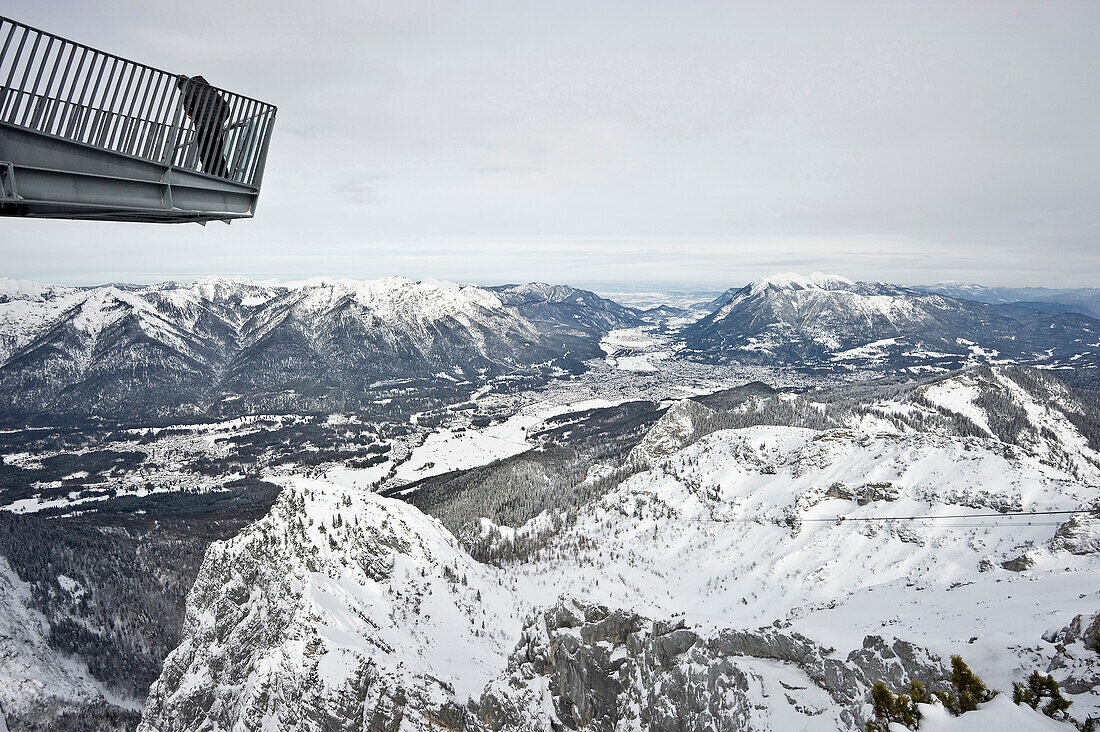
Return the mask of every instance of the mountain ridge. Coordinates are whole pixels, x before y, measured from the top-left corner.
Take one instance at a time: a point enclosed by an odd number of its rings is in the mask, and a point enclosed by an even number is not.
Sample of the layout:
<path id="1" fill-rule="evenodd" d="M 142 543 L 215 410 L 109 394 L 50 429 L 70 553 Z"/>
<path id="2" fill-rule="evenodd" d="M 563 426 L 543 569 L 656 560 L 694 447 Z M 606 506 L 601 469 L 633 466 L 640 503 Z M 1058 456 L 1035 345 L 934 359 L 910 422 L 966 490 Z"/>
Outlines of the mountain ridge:
<path id="1" fill-rule="evenodd" d="M 1011 361 L 1049 366 L 1082 366 L 1095 362 L 1100 341 L 1100 321 L 1082 314 L 1008 309 L 888 283 L 851 281 L 841 276 L 816 274 L 809 277 L 786 274 L 758 280 L 740 288 L 732 288 L 710 303 L 711 313 L 684 328 L 680 337 L 689 358 L 753 364 L 783 363 L 802 369 L 819 372 L 869 369 L 924 369 L 953 370 L 975 361 Z"/>
<path id="2" fill-rule="evenodd" d="M 256 409 L 298 400 L 300 410 L 321 409 L 368 398 L 362 387 L 386 379 L 405 378 L 477 383 L 511 372 L 549 373 L 554 369 L 576 370 L 584 359 L 599 356 L 598 337 L 614 327 L 639 321 L 635 312 L 581 289 L 535 285 L 491 288 L 394 276 L 370 281 L 318 279 L 289 283 L 258 282 L 244 278 L 204 278 L 192 283 L 167 282 L 149 286 L 72 288 L 6 280 L 0 283 L 0 413 L 11 420 L 38 415 L 74 415 L 128 418 L 141 411 L 162 416 L 200 414 L 231 400 L 236 407 Z"/>

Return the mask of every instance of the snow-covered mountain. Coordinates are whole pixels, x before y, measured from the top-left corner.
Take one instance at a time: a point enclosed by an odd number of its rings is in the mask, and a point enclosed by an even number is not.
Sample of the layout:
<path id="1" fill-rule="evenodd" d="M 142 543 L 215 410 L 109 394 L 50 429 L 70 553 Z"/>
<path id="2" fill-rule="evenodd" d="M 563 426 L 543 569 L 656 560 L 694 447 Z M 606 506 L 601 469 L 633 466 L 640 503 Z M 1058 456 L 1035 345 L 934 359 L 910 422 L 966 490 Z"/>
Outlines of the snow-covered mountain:
<path id="1" fill-rule="evenodd" d="M 48 620 L 34 608 L 31 588 L 15 574 L 4 557 L 0 556 L 0 686 L 5 690 L 0 699 L 0 730 L 8 730 L 5 718 L 14 726 L 49 720 L 53 729 L 77 729 L 122 730 L 132 726 L 139 715 L 140 700 L 123 698 L 109 690 L 89 672 L 88 665 L 59 652 L 49 644 L 50 627 Z"/>
<path id="2" fill-rule="evenodd" d="M 886 283 L 854 282 L 838 276 L 785 274 L 763 279 L 739 289 L 731 289 L 711 303 L 714 312 L 684 329 L 683 340 L 690 356 L 700 359 L 749 363 L 781 363 L 818 371 L 918 367 L 957 368 L 972 360 L 1012 361 L 1065 366 L 1080 358 L 1092 364 L 1100 343 L 1100 321 L 1081 314 L 1043 312 L 1027 309 L 1008 309 Z"/>
<path id="3" fill-rule="evenodd" d="M 670 409 L 666 420 L 675 416 L 690 417 L 692 424 L 678 432 L 701 436 L 715 430 L 761 425 L 805 427 L 815 429 L 853 429 L 867 432 L 991 438 L 1014 447 L 1053 468 L 1059 469 L 1087 482 L 1100 482 L 1100 421 L 1090 392 L 1073 391 L 1047 371 L 1025 367 L 978 365 L 959 372 L 902 382 L 889 379 L 857 385 L 836 386 L 797 393 L 742 388 L 698 398 L 713 409 Z"/>
<path id="4" fill-rule="evenodd" d="M 1059 289 L 1036 287 L 992 287 L 979 284 L 954 281 L 942 281 L 931 285 L 916 286 L 916 289 L 966 299 L 995 304 L 1009 304 L 1053 311 L 1078 312 L 1100 318 L 1100 288 Z"/>
<path id="5" fill-rule="evenodd" d="M 307 479 L 290 479 L 269 515 L 231 540 L 212 545 L 190 595 L 183 643 L 166 659 L 163 674 L 152 687 L 140 729 L 146 732 L 179 732 L 204 729 L 302 730 L 329 729 L 424 730 L 456 725 L 464 717 L 464 703 L 502 669 L 520 628 L 518 609 L 496 568 L 473 561 L 439 523 L 403 502 Z"/>
<path id="6" fill-rule="evenodd" d="M 673 647 L 686 656 L 680 680 L 716 663 L 711 639 L 777 622 L 787 655 L 773 651 L 771 671 L 803 669 L 810 679 L 783 682 L 798 689 L 817 689 L 816 702 L 788 695 L 790 706 L 845 721 L 827 728 L 856 728 L 866 691 L 856 691 L 849 702 L 827 695 L 826 674 L 806 669 L 791 650 L 794 637 L 824 651 L 804 650 L 805 655 L 841 665 L 849 694 L 886 675 L 881 669 L 865 674 L 858 652 L 900 642 L 928 654 L 925 668 L 909 668 L 889 684 L 900 689 L 912 678 L 940 684 L 945 674 L 934 667 L 953 652 L 972 659 L 988 683 L 1003 690 L 1035 669 L 1052 673 L 1074 697 L 1081 718 L 1100 709 L 1100 655 L 1083 645 L 1058 645 L 1056 630 L 1095 616 L 1099 559 L 1093 548 L 1100 526 L 1096 485 L 1078 481 L 997 440 L 764 426 L 715 432 L 619 485 L 594 504 L 581 508 L 574 523 L 560 532 L 547 531 L 544 520 L 501 535 L 504 542 L 539 547 L 530 560 L 508 564 L 525 596 L 545 596 L 569 577 L 570 592 L 584 603 L 627 609 L 651 618 L 681 617 L 690 630 Z M 1013 517 L 1003 512 L 1088 509 L 1093 513 Z M 693 688 L 665 681 L 661 691 L 673 705 Z M 637 645 L 612 643 L 611 657 L 628 661 Z M 786 706 L 780 698 L 762 702 L 772 723 Z M 639 690 L 619 687 L 625 713 Z M 560 699 L 543 692 L 541 705 L 562 708 Z M 768 721 L 745 720 L 743 729 L 767 728 Z M 784 729 L 817 729 L 804 718 Z M 768 687 L 769 673 L 748 688 Z M 636 722 L 622 728 L 647 729 Z M 750 646 L 765 646 L 758 636 Z"/>
<path id="7" fill-rule="evenodd" d="M 367 387 L 378 381 L 421 378 L 471 382 L 549 362 L 575 363 L 598 354 L 599 335 L 633 312 L 609 302 L 568 288 L 524 287 L 498 293 L 484 288 L 393 277 L 375 281 L 319 280 L 290 284 L 211 278 L 188 284 L 167 283 L 143 288 L 108 286 L 80 290 L 4 280 L 0 302 L 0 411 L 10 417 L 49 414 L 121 416 L 200 413 L 214 404 L 236 403 L 245 408 L 269 405 L 321 408 L 368 398 Z"/>
<path id="8" fill-rule="evenodd" d="M 597 333 L 602 334 L 614 329 L 634 327 L 643 323 L 638 311 L 597 295 L 593 292 L 562 285 L 550 285 L 543 283 L 528 283 L 520 285 L 503 285 L 490 288 L 507 305 L 514 308 L 522 315 L 532 321 L 566 332 Z"/>
<path id="9" fill-rule="evenodd" d="M 1055 371 L 995 363 L 1009 359 L 1085 369 L 1098 346 L 1090 317 L 997 307 L 880 283 L 786 274 L 728 292 L 682 338 L 694 358 L 805 365 L 819 371 L 977 363 L 957 372 L 797 388 L 754 382 L 708 394 L 721 380 L 691 381 L 670 401 L 603 400 L 597 381 L 563 380 L 545 391 L 552 404 L 495 424 L 449 422 L 413 451 L 425 477 L 376 496 L 361 485 L 351 464 L 259 462 L 267 439 L 307 454 L 330 435 L 316 427 L 255 435 L 254 464 L 229 459 L 229 431 L 248 437 L 259 425 L 226 419 L 224 430 L 187 438 L 218 449 L 167 457 L 201 471 L 265 471 L 267 499 L 204 510 L 191 522 L 148 501 L 114 506 L 116 522 L 95 523 L 90 501 L 114 502 L 82 482 L 78 452 L 110 452 L 106 436 L 79 429 L 66 454 L 48 456 L 34 429 L 5 443 L 3 477 L 12 485 L 54 457 L 75 467 L 57 473 L 54 516 L 0 522 L 0 730 L 6 713 L 22 729 L 132 728 L 144 689 L 143 731 L 286 730 L 488 731 L 859 729 L 870 715 L 869 692 L 876 680 L 903 691 L 912 679 L 946 689 L 948 655 L 959 652 L 992 687 L 1007 691 L 1034 669 L 1055 675 L 1080 718 L 1100 712 L 1100 425 L 1096 396 L 1068 387 Z M 534 284 L 490 289 L 392 278 L 369 282 L 325 280 L 283 284 L 234 279 L 81 289 L 6 282 L 0 288 L 0 389 L 8 414 L 133 409 L 144 415 L 206 410 L 212 403 L 345 407 L 356 414 L 331 414 L 334 445 L 359 439 L 349 420 L 375 424 L 351 398 L 378 399 L 374 386 L 413 392 L 426 406 L 458 403 L 495 374 L 512 376 L 595 355 L 608 328 L 645 328 L 638 313 L 577 289 Z M 1049 720 L 1004 698 L 970 718 L 974 725 L 1041 729 Z M 172 450 L 144 427 L 130 431 L 128 449 Z M 480 438 L 504 443 L 480 458 L 462 452 Z M 439 382 L 455 390 L 443 403 L 422 385 Z"/>
<path id="10" fill-rule="evenodd" d="M 290 479 L 272 513 L 229 542 L 214 544 L 189 598 L 185 638 L 150 692 L 143 730 L 201 730 L 212 721 L 224 728 L 302 730 L 329 728 L 508 730 L 601 729 L 616 730 L 695 729 L 858 729 L 869 716 L 869 687 L 879 679 L 900 690 L 912 679 L 945 689 L 948 655 L 959 652 L 993 688 L 1005 689 L 1037 668 L 1058 678 L 1080 718 L 1100 710 L 1100 654 L 1093 645 L 1100 592 L 1100 510 L 1095 451 L 1069 416 L 1080 406 L 1049 377 L 1023 370 L 977 368 L 917 384 L 849 388 L 847 403 L 822 392 L 796 396 L 756 389 L 740 398 L 713 399 L 714 409 L 689 400 L 667 410 L 626 460 L 634 474 L 591 500 L 510 528 L 482 517 L 483 539 L 512 546 L 495 565 L 477 564 L 442 526 L 406 503 L 312 480 Z M 722 419 L 774 416 L 772 400 L 790 404 L 789 418 L 801 415 L 797 401 L 841 425 L 821 429 L 773 424 L 723 429 Z M 1004 718 L 1009 728 L 1043 728 L 1046 719 L 1002 701 L 972 719 Z M 1026 425 L 1002 440 L 995 417 L 1017 406 Z"/>

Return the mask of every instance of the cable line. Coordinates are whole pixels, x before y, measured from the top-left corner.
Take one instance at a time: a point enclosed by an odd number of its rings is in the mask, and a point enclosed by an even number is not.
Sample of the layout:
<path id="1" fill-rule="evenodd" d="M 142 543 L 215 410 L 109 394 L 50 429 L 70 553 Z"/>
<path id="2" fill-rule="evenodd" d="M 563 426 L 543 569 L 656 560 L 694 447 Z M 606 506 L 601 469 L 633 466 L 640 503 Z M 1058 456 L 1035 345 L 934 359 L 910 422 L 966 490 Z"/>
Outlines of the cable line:
<path id="1" fill-rule="evenodd" d="M 968 519 L 989 517 L 1004 518 L 1020 516 L 1061 515 L 1084 513 L 1089 513 L 1091 509 L 1079 509 L 1075 510 L 1061 510 L 1045 511 L 968 514 L 930 515 L 876 517 L 850 517 L 838 516 L 834 518 L 807 518 L 801 520 L 805 522 L 844 521 L 906 520 Z"/>
<path id="2" fill-rule="evenodd" d="M 928 521 L 951 520 L 969 520 L 985 518 L 1010 519 L 1018 517 L 1067 515 L 1092 513 L 1096 509 L 1077 509 L 1075 510 L 1059 510 L 1019 512 L 931 515 L 848 517 L 838 515 L 834 517 L 802 518 L 798 520 L 804 523 L 841 523 L 849 521 Z M 754 518 L 716 519 L 712 518 L 681 518 L 676 520 L 686 522 L 727 524 L 748 523 L 756 523 L 775 520 L 761 516 Z M 1017 526 L 1022 524 L 1016 521 L 976 523 L 972 527 L 999 526 Z M 1061 525 L 1057 522 L 1050 523 L 1027 523 L 1031 526 L 1050 525 Z M 953 526 L 962 527 L 966 525 L 957 524 Z"/>

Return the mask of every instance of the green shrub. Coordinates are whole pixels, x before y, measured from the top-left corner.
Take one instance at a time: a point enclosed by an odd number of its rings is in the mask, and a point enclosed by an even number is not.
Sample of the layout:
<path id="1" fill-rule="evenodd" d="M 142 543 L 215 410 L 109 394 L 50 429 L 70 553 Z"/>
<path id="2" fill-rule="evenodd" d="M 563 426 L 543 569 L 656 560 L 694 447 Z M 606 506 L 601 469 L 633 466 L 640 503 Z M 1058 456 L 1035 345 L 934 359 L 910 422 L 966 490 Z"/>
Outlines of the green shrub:
<path id="1" fill-rule="evenodd" d="M 889 726 L 892 722 L 901 724 L 912 730 L 916 730 L 920 720 L 920 714 L 912 697 L 906 694 L 895 696 L 887 687 L 884 682 L 880 681 L 874 684 L 871 691 L 874 719 L 866 723 L 866 732 L 889 732 Z M 922 696 L 926 696 L 923 685 L 918 682 L 913 682 L 910 687 L 916 692 L 919 686 L 919 692 Z"/>
<path id="2" fill-rule="evenodd" d="M 1034 709 L 1039 709 L 1040 704 L 1046 701 L 1041 710 L 1046 716 L 1059 720 L 1069 720 L 1068 709 L 1072 702 L 1064 698 L 1061 693 L 1058 684 L 1052 676 L 1040 674 L 1036 669 L 1027 679 L 1025 683 L 1017 682 L 1013 683 L 1013 700 L 1017 705 L 1026 704 Z"/>
<path id="3" fill-rule="evenodd" d="M 944 703 L 950 712 L 956 715 L 975 710 L 978 704 L 990 701 L 995 696 L 997 692 L 989 690 L 978 676 L 971 671 L 959 655 L 951 655 L 952 672 L 949 680 L 955 690 L 953 704 Z"/>

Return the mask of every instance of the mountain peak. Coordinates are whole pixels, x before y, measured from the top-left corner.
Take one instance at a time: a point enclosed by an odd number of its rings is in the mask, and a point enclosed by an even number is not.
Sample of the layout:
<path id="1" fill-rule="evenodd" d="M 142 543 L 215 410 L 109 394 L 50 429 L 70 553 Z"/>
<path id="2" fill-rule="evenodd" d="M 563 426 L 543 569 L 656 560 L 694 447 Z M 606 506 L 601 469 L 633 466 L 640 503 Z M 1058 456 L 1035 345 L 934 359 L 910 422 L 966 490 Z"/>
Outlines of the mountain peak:
<path id="1" fill-rule="evenodd" d="M 856 283 L 842 276 L 817 272 L 807 276 L 796 273 L 780 273 L 753 281 L 748 287 L 753 295 L 770 288 L 782 290 L 824 289 L 839 289 Z"/>
<path id="2" fill-rule="evenodd" d="M 74 292 L 75 288 L 58 285 L 48 284 L 30 280 L 24 280 L 0 277 L 0 300 L 41 300 L 50 296 Z"/>

